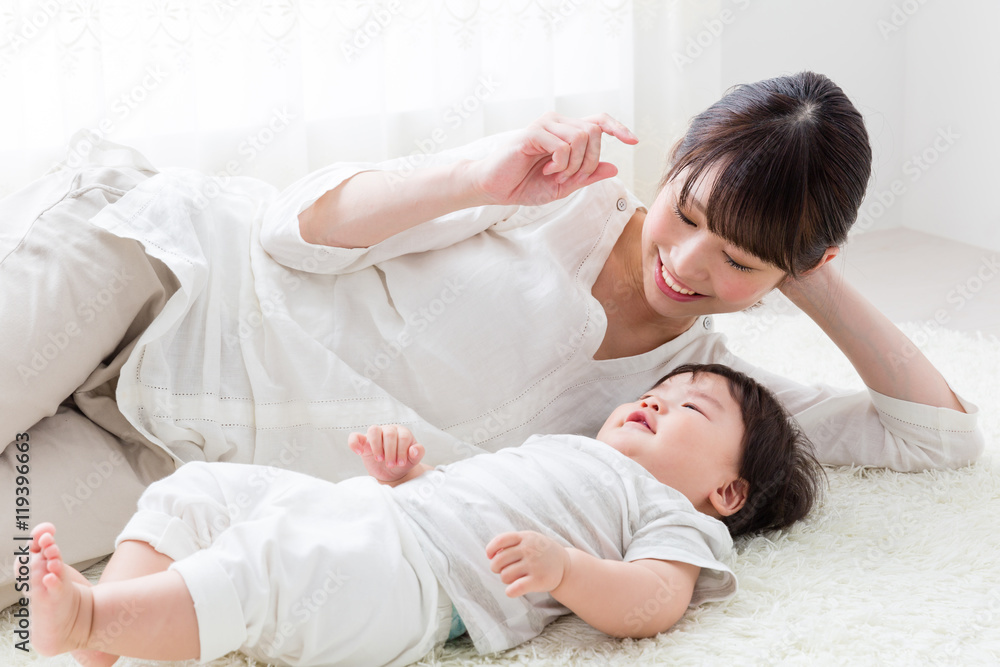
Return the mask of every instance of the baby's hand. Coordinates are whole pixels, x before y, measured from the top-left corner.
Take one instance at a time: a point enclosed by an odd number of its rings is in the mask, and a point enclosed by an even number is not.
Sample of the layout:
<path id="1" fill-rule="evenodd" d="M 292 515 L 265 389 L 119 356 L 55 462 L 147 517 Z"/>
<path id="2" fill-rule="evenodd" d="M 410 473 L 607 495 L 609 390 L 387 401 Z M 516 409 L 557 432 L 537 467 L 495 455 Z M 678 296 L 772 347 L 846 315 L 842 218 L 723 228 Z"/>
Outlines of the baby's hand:
<path id="1" fill-rule="evenodd" d="M 554 540 L 534 531 L 504 533 L 495 537 L 486 547 L 486 553 L 491 562 L 491 570 L 495 573 L 499 573 L 502 582 L 508 585 L 506 595 L 512 598 L 531 592 L 550 592 L 559 586 L 569 566 L 569 556 L 565 548 Z"/>
<path id="2" fill-rule="evenodd" d="M 374 425 L 368 428 L 367 435 L 351 433 L 348 443 L 352 451 L 361 456 L 368 473 L 381 482 L 394 482 L 405 476 L 420 462 L 425 452 L 424 447 L 415 441 L 413 434 L 407 428 L 396 425 L 380 426 Z"/>

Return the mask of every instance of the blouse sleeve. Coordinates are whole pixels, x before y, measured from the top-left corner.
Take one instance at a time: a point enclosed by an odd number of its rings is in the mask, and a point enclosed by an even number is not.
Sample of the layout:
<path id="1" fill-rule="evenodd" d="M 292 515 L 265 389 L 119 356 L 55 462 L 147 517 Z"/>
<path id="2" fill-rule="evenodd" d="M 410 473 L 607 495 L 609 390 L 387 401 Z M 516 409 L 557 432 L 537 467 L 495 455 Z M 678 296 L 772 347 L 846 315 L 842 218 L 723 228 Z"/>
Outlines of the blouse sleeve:
<path id="1" fill-rule="evenodd" d="M 969 465 L 981 455 L 985 445 L 984 435 L 978 425 L 978 406 L 958 397 L 966 412 L 909 402 L 884 395 L 869 388 L 858 390 L 839 389 L 825 384 L 804 385 L 761 369 L 735 356 L 724 347 L 724 336 L 718 334 L 721 340 L 718 346 L 725 350 L 720 361 L 754 378 L 773 391 L 813 443 L 816 455 L 821 463 L 836 465 L 871 465 L 907 472 L 938 468 L 953 468 Z"/>
<path id="2" fill-rule="evenodd" d="M 464 159 L 479 159 L 487 155 L 516 131 L 486 137 L 467 145 L 433 154 L 419 154 L 373 163 L 336 163 L 305 176 L 281 192 L 264 213 L 260 236 L 261 244 L 271 257 L 284 266 L 313 273 L 336 274 L 353 272 L 402 255 L 443 248 L 470 237 L 511 216 L 518 210 L 517 206 L 484 206 L 460 210 L 422 223 L 369 247 L 346 249 L 308 243 L 302 237 L 299 230 L 298 215 L 324 194 L 357 173 L 374 170 L 397 172 L 391 178 L 404 178 L 415 169 L 450 163 Z"/>

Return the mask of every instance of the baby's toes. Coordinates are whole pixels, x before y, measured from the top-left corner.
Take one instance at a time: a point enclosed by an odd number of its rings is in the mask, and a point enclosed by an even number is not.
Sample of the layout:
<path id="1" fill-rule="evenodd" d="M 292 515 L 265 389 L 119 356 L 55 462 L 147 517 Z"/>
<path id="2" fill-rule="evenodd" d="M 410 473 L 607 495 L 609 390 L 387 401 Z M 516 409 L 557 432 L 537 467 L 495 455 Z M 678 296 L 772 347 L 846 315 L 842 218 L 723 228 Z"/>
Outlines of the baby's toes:
<path id="1" fill-rule="evenodd" d="M 30 590 L 40 592 L 45 590 L 44 578 L 49 574 L 48 566 L 50 562 L 41 554 L 33 554 L 31 558 L 29 566 L 30 570 L 29 574 Z"/>
<path id="2" fill-rule="evenodd" d="M 61 554 L 59 546 L 55 544 L 51 544 L 43 547 L 41 552 L 45 559 L 50 560 L 61 560 Z"/>
<path id="3" fill-rule="evenodd" d="M 50 547 L 45 553 L 47 564 L 47 571 L 60 577 L 62 577 L 64 567 L 64 563 L 59 552 L 58 547 Z"/>
<path id="4" fill-rule="evenodd" d="M 52 535 L 55 531 L 54 525 L 48 522 L 44 522 L 34 527 L 31 532 L 32 541 L 29 545 L 29 551 L 36 554 L 41 548 L 41 539 L 46 538 L 48 540 L 55 541 Z"/>
<path id="5" fill-rule="evenodd" d="M 40 535 L 35 541 L 37 544 L 40 551 L 44 552 L 48 548 L 56 544 L 55 542 L 53 534 L 47 532 Z"/>

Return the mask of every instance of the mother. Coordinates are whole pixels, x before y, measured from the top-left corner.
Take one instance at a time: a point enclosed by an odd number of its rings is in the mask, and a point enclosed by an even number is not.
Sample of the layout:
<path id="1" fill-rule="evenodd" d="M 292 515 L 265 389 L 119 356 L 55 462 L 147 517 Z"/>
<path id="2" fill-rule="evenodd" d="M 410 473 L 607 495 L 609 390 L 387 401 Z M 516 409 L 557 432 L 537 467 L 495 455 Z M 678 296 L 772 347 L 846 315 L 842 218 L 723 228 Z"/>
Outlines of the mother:
<path id="1" fill-rule="evenodd" d="M 861 116 L 838 87 L 823 76 L 808 72 L 735 88 L 695 120 L 673 152 L 658 195 L 648 211 L 614 177 L 616 169 L 598 160 L 602 133 L 635 144 L 633 133 L 606 115 L 580 120 L 547 114 L 527 128 L 430 157 L 416 170 L 407 159 L 372 164 L 337 164 L 310 175 L 281 193 L 256 180 L 236 177 L 222 189 L 208 176 L 180 169 L 157 173 L 131 150 L 104 144 L 92 148 L 87 167 L 50 175 L 4 202 L 3 219 L 14 238 L 3 259 L 5 316 L 26 315 L 6 327 L 0 422 L 9 441 L 25 431 L 32 444 L 31 523 L 49 519 L 64 527 L 65 559 L 78 562 L 107 553 L 143 486 L 187 460 L 218 460 L 278 465 L 334 480 L 364 472 L 346 446 L 347 433 L 374 423 L 406 423 L 426 446 L 430 464 L 516 444 L 535 432 L 596 432 L 602 414 L 650 386 L 670 368 L 689 361 L 729 363 L 769 384 L 805 428 L 822 462 L 882 465 L 904 470 L 965 465 L 982 451 L 974 406 L 959 399 L 935 369 L 886 318 L 836 276 L 830 265 L 856 216 L 870 175 L 871 152 Z M 777 287 L 815 320 L 853 363 L 869 390 L 855 393 L 800 385 L 749 366 L 727 352 L 722 334 L 713 333 L 710 314 L 743 310 Z M 2 461 L 12 489 L 15 447 L 7 446 Z"/>

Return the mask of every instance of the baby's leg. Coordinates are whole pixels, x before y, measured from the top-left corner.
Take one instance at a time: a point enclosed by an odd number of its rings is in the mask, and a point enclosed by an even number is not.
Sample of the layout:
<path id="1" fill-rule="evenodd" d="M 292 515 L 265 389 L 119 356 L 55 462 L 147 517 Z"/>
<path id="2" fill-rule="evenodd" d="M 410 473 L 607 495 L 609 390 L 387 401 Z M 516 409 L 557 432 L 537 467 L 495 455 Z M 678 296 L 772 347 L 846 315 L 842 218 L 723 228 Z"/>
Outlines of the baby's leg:
<path id="1" fill-rule="evenodd" d="M 101 574 L 100 583 L 131 579 L 167 570 L 173 559 L 157 551 L 148 543 L 136 540 L 124 540 L 118 546 Z M 116 662 L 119 656 L 105 652 L 98 647 L 98 650 L 85 649 L 73 651 L 71 656 L 84 667 L 108 667 Z M 89 587 L 90 583 L 81 575 L 82 582 Z M 70 568 L 71 574 L 76 572 Z"/>
<path id="2" fill-rule="evenodd" d="M 76 649 L 100 649 L 112 654 L 159 660 L 184 660 L 198 657 L 200 650 L 197 621 L 193 603 L 183 578 L 175 571 L 166 571 L 127 580 L 103 583 L 89 588 L 73 580 L 69 572 L 72 568 L 62 562 L 53 535 L 55 530 L 52 524 L 40 524 L 33 532 L 31 565 L 32 643 L 41 655 L 53 655 Z"/>

